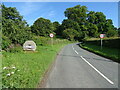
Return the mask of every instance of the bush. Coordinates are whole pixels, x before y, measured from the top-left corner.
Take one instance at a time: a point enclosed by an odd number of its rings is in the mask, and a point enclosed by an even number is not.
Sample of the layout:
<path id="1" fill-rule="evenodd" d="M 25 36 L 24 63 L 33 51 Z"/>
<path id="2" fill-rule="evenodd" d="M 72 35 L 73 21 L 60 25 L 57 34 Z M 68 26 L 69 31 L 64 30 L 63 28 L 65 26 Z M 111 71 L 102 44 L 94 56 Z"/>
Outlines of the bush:
<path id="1" fill-rule="evenodd" d="M 34 36 L 33 41 L 36 41 L 34 42 L 38 45 L 36 46 L 43 45 L 48 45 L 49 43 L 47 42 L 51 39 L 49 38 L 38 36 Z"/>
<path id="2" fill-rule="evenodd" d="M 2 37 L 2 48 L 3 50 L 8 48 L 11 44 L 11 41 L 7 38 L 9 37 L 3 36 Z"/>
<path id="3" fill-rule="evenodd" d="M 18 52 L 22 52 L 23 50 L 21 46 L 14 46 L 14 47 L 9 49 L 9 52 L 15 53 Z"/>
<path id="4" fill-rule="evenodd" d="M 103 38 L 103 46 L 106 47 L 114 48 L 118 49 L 119 47 L 119 43 L 120 39 L 119 38 L 117 39 L 112 39 L 104 40 Z M 100 40 L 92 40 L 90 41 L 85 41 L 86 44 L 90 44 L 100 46 L 101 44 Z"/>
<path id="5" fill-rule="evenodd" d="M 43 46 L 47 45 L 51 45 L 51 38 L 50 37 L 46 37 L 36 36 L 33 38 L 33 40 L 36 44 L 37 46 L 41 46 L 40 45 L 42 46 L 45 45 Z M 53 38 L 53 44 L 59 44 L 64 43 L 68 43 L 69 41 L 65 39 L 61 39 Z"/>

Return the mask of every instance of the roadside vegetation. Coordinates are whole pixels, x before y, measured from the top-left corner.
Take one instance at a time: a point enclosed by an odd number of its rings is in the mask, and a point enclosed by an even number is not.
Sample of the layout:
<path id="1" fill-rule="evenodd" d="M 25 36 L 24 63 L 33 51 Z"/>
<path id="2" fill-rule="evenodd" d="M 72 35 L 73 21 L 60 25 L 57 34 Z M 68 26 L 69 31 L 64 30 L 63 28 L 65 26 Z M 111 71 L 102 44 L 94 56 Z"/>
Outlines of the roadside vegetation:
<path id="1" fill-rule="evenodd" d="M 53 62 L 55 60 L 56 56 L 63 46 L 64 46 L 70 42 L 66 40 L 62 40 L 56 39 L 54 42 L 53 46 L 48 42 L 44 41 L 45 43 L 49 43 L 50 44 L 43 45 L 39 45 L 37 46 L 37 50 L 34 52 L 31 51 L 27 52 L 23 51 L 21 47 L 19 46 L 16 47 L 16 49 L 14 49 L 9 52 L 3 52 L 2 60 L 3 66 L 2 75 L 3 73 L 2 81 L 3 85 L 2 83 L 3 88 L 37 88 L 38 84 L 41 80 L 42 79 L 45 72 Z"/>
<path id="2" fill-rule="evenodd" d="M 1 5 L 2 11 L 2 24 L 0 24 L 0 29 L 2 25 L 2 45 L 1 43 L 2 50 L 1 48 L 2 55 L 0 55 L 0 58 L 2 58 L 2 71 L 0 71 L 0 76 L 2 72 L 2 87 L 5 88 L 36 88 L 37 85 L 42 78 L 44 73 L 48 68 L 55 58 L 55 57 L 62 47 L 69 43 L 75 42 L 78 41 L 83 41 L 83 42 L 87 39 L 98 38 L 101 33 L 105 34 L 107 38 L 120 36 L 120 28 L 115 28 L 111 19 L 106 19 L 106 16 L 101 12 L 99 12 L 89 11 L 86 6 L 83 6 L 79 5 L 69 8 L 67 8 L 64 12 L 66 19 L 63 20 L 61 24 L 58 21 L 52 22 L 49 20 L 41 17 L 39 18 L 30 26 L 23 17 L 17 10 L 16 8 L 12 7 L 6 7 L 5 5 Z M 107 56 L 116 60 L 118 60 L 117 53 L 117 48 L 110 49 L 113 47 L 106 48 L 112 43 L 114 47 L 117 43 L 117 41 L 113 40 L 112 41 L 108 40 L 104 42 L 111 42 L 105 44 L 108 45 L 103 47 L 104 51 L 102 49 L 102 55 Z M 25 41 L 27 41 L 28 40 L 33 40 L 37 45 L 37 50 L 34 52 L 27 52 L 23 51 L 22 47 Z M 81 46 L 90 50 L 91 50 L 99 52 L 99 42 L 97 45 L 97 41 L 93 42 L 96 46 L 93 45 L 92 42 L 88 43 L 88 41 Z M 49 36 L 50 32 L 54 34 L 54 41 L 52 46 L 51 44 L 51 40 Z M 114 53 L 112 51 L 113 49 Z"/>
<path id="3" fill-rule="evenodd" d="M 103 39 L 103 44 L 101 49 L 101 45 L 100 41 L 101 43 L 100 39 L 91 39 L 87 40 L 80 44 L 81 47 L 85 49 L 100 55 L 113 60 L 113 61 L 120 62 L 119 59 L 120 61 L 119 54 L 120 50 L 119 49 L 119 45 L 120 47 L 119 42 L 120 38 L 118 37 L 112 39 L 108 38 Z"/>

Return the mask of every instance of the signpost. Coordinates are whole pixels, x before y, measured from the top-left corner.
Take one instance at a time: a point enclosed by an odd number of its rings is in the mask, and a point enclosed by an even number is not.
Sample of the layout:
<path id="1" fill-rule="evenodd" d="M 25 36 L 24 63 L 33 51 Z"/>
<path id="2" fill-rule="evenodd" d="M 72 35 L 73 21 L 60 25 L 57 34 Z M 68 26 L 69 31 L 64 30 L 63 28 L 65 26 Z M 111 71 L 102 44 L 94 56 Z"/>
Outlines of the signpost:
<path id="1" fill-rule="evenodd" d="M 101 48 L 102 50 L 102 46 L 103 44 L 102 39 L 104 38 L 105 34 L 100 34 L 101 42 Z"/>
<path id="2" fill-rule="evenodd" d="M 53 40 L 54 34 L 53 33 L 49 33 L 51 34 L 49 35 L 51 39 L 51 44 L 53 47 Z"/>

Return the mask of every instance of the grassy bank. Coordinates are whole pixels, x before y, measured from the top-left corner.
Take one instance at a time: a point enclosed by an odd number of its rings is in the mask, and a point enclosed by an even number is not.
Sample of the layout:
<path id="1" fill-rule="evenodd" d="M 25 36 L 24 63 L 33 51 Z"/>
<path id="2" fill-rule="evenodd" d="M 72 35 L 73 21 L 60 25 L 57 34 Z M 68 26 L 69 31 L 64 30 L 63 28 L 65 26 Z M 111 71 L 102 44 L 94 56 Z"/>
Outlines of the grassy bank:
<path id="1" fill-rule="evenodd" d="M 21 50 L 21 51 L 13 53 L 9 52 L 5 52 L 5 50 L 2 55 L 3 72 L 2 73 L 3 77 L 2 82 L 3 88 L 9 88 L 7 87 L 16 88 L 36 88 L 39 82 L 42 78 L 43 75 L 55 58 L 57 54 L 57 52 L 59 52 L 62 47 L 69 43 L 69 42 L 64 40 L 64 41 L 60 42 L 62 43 L 57 43 L 52 46 L 50 45 L 44 45 L 40 46 L 42 45 L 37 46 L 37 48 L 36 52 L 25 52 Z"/>
<path id="2" fill-rule="evenodd" d="M 106 37 L 102 39 L 107 40 L 111 40 L 116 39 L 120 39 L 120 37 Z M 100 40 L 100 38 L 88 38 L 85 40 L 90 41 Z"/>
<path id="3" fill-rule="evenodd" d="M 97 54 L 105 57 L 113 60 L 117 62 L 119 62 L 119 50 L 118 45 L 119 47 L 118 43 L 120 42 L 116 42 L 119 40 L 118 39 L 114 39 L 110 40 L 105 40 L 103 44 L 105 45 L 102 47 L 102 50 L 100 44 L 97 42 L 101 42 L 97 40 L 92 41 L 91 39 L 91 41 L 87 41 L 81 44 L 80 46 L 85 49 L 95 53 Z"/>

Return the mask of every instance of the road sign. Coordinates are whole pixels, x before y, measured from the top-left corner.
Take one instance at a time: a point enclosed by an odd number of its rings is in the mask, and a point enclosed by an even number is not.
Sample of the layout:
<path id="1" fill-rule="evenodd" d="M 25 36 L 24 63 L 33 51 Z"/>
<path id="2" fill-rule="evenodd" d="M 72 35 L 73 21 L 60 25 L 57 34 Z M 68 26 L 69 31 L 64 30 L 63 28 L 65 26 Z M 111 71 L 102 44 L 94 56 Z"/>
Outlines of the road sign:
<path id="1" fill-rule="evenodd" d="M 54 34 L 52 33 L 50 33 L 50 37 L 53 38 L 54 36 Z"/>
<path id="2" fill-rule="evenodd" d="M 104 38 L 104 34 L 100 34 L 100 38 Z"/>
<path id="3" fill-rule="evenodd" d="M 102 39 L 104 38 L 105 34 L 100 34 L 101 42 L 101 50 L 103 45 Z"/>

